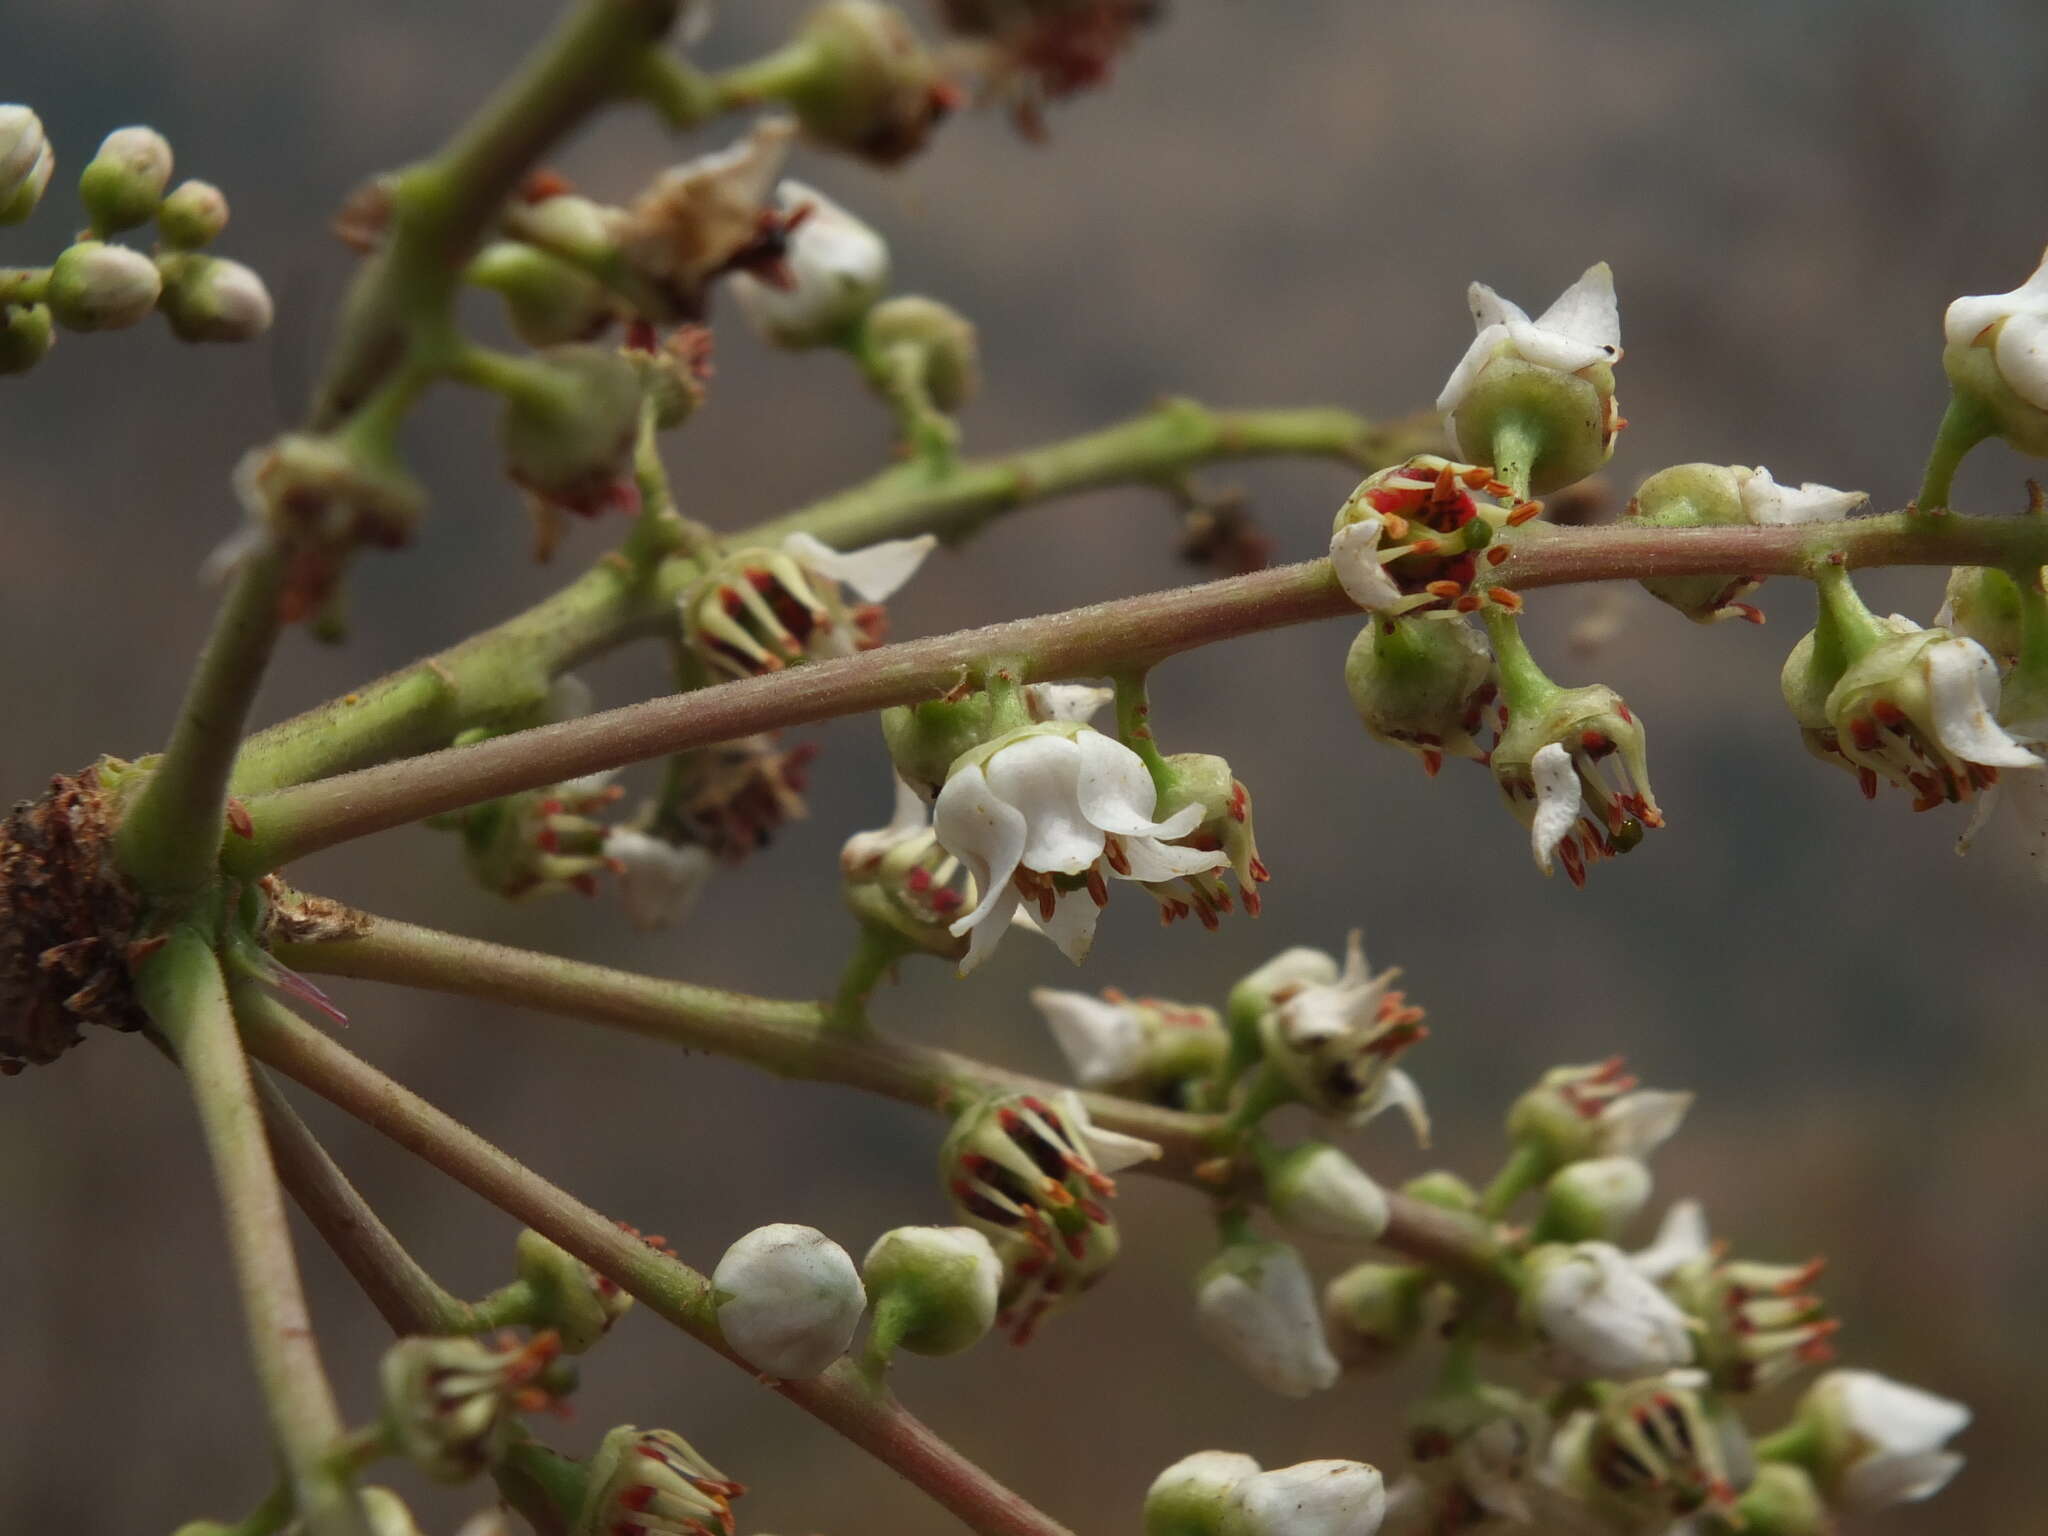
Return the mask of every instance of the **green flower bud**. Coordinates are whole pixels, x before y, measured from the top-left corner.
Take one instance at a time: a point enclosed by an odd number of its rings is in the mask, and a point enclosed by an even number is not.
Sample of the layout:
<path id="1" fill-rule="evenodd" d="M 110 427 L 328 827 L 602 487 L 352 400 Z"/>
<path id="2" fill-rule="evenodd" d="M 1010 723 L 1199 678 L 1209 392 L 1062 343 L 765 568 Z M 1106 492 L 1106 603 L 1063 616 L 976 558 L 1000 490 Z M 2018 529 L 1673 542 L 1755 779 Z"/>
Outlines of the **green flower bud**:
<path id="1" fill-rule="evenodd" d="M 1672 528 L 1723 526 L 1785 526 L 1837 520 L 1869 499 L 1861 492 L 1844 492 L 1810 482 L 1796 488 L 1778 485 L 1767 469 L 1695 463 L 1669 467 L 1644 481 L 1627 508 L 1628 519 L 1646 526 Z M 1761 624 L 1763 615 L 1754 606 L 1737 601 L 1761 585 L 1761 578 L 1749 575 L 1710 575 L 1645 579 L 1642 584 L 1647 591 L 1696 622 L 1707 623 L 1736 617 Z"/>
<path id="2" fill-rule="evenodd" d="M 942 412 L 953 413 L 964 407 L 979 392 L 980 376 L 977 335 L 974 324 L 948 305 L 922 296 L 910 295 L 891 298 L 875 306 L 867 316 L 865 338 L 868 346 L 879 358 L 906 353 L 913 361 L 932 405 Z"/>
<path id="3" fill-rule="evenodd" d="M 1551 1178 L 1545 1188 L 1543 1207 L 1531 1237 L 1536 1242 L 1571 1242 L 1594 1239 L 1613 1240 L 1646 1206 L 1653 1186 L 1647 1165 L 1633 1156 L 1609 1156 L 1570 1163 Z"/>
<path id="4" fill-rule="evenodd" d="M 403 1339 L 386 1352 L 380 1368 L 384 1421 L 394 1447 L 435 1480 L 461 1482 L 481 1471 L 494 1455 L 497 1432 L 509 1406 L 556 1354 L 560 1346 L 552 1334 L 542 1334 L 525 1346 L 502 1350 L 462 1337 L 416 1337 Z"/>
<path id="5" fill-rule="evenodd" d="M 140 322 L 156 306 L 163 285 L 157 267 L 146 255 L 120 246 L 87 239 L 67 248 L 57 259 L 50 272 L 45 298 L 57 323 L 67 329 L 85 332 L 124 328 Z"/>
<path id="6" fill-rule="evenodd" d="M 2018 587 L 2009 573 L 1994 567 L 1965 566 L 1953 568 L 1947 583 L 1943 608 L 1934 625 L 1976 642 L 1993 655 L 2009 662 L 2017 658 L 2021 649 L 2021 601 Z"/>
<path id="7" fill-rule="evenodd" d="M 1476 738 L 1486 707 L 1497 695 L 1491 652 L 1482 635 L 1453 612 L 1408 619 L 1375 618 L 1356 636 L 1345 661 L 1345 683 L 1353 703 L 1370 735 L 1419 754 L 1426 771 L 1434 776 L 1446 755 L 1484 761 L 1488 755 Z"/>
<path id="8" fill-rule="evenodd" d="M 631 458 L 637 434 L 643 385 L 640 369 L 618 352 L 592 346 L 561 346 L 536 354 L 508 395 L 501 421 L 508 475 L 544 503 L 583 516 L 595 516 L 610 507 L 632 502 Z"/>
<path id="9" fill-rule="evenodd" d="M 1191 1454 L 1162 1471 L 1150 1486 L 1143 1505 L 1143 1536 L 1217 1536 L 1233 1507 L 1233 1493 L 1244 1480 L 1259 1473 L 1259 1463 L 1250 1456 L 1235 1452 L 1206 1451 Z"/>
<path id="10" fill-rule="evenodd" d="M 884 1233 L 870 1248 L 862 1265 L 862 1278 L 874 1309 L 876 1338 L 885 1352 L 900 1347 L 921 1355 L 942 1356 L 964 1351 L 982 1338 L 995 1323 L 1003 1274 L 1001 1263 L 984 1233 L 967 1227 L 903 1227 Z"/>
<path id="11" fill-rule="evenodd" d="M 0 227 L 23 222 L 37 206 L 54 170 L 54 155 L 38 115 L 29 108 L 19 104 L 0 104 Z"/>
<path id="12" fill-rule="evenodd" d="M 518 240 L 586 272 L 604 272 L 620 261 L 623 211 L 576 194 L 562 193 L 508 210 L 505 221 Z"/>
<path id="13" fill-rule="evenodd" d="M 745 1492 L 743 1485 L 725 1478 L 683 1439 L 669 1430 L 643 1430 L 627 1424 L 610 1430 L 589 1462 L 584 1502 L 573 1527 L 573 1536 L 678 1536 L 698 1532 L 729 1536 L 734 1528 L 730 1502 Z"/>
<path id="14" fill-rule="evenodd" d="M 1305 1234 L 1340 1241 L 1369 1243 L 1377 1240 L 1388 1224 L 1389 1214 L 1386 1194 L 1348 1155 L 1332 1145 L 1309 1142 L 1260 1158 L 1269 1207 L 1280 1222 Z"/>
<path id="15" fill-rule="evenodd" d="M 1747 1536 L 1832 1536 L 1837 1529 L 1825 1502 L 1809 1474 L 1797 1466 L 1778 1462 L 1763 1462 L 1757 1469 L 1753 1480 L 1736 1503 L 1730 1524 Z"/>
<path id="16" fill-rule="evenodd" d="M 54 344 L 55 334 L 51 312 L 46 304 L 0 306 L 0 375 L 26 372 L 48 354 Z"/>
<path id="17" fill-rule="evenodd" d="M 581 1354 L 588 1351 L 633 1304 L 633 1298 L 607 1277 L 601 1275 L 536 1231 L 522 1230 L 516 1243 L 517 1271 L 533 1294 L 532 1323 L 555 1331 L 566 1354 Z"/>
<path id="18" fill-rule="evenodd" d="M 177 253 L 160 258 L 164 289 L 159 306 L 176 337 L 187 342 L 238 342 L 251 340 L 268 330 L 274 314 L 271 298 L 261 278 L 251 269 L 235 261 L 193 253 Z"/>
<path id="19" fill-rule="evenodd" d="M 172 151 L 164 137 L 152 129 L 135 125 L 109 133 L 81 175 L 78 193 L 90 216 L 94 234 L 116 233 L 143 225 L 155 215 L 172 172 Z"/>
<path id="20" fill-rule="evenodd" d="M 954 100 L 934 60 L 899 9 L 873 0 L 832 0 L 812 11 L 800 25 L 794 45 L 809 54 L 809 67 L 790 77 L 776 93 L 794 111 L 807 134 L 820 143 L 881 165 L 894 165 L 917 153 Z"/>
<path id="21" fill-rule="evenodd" d="M 211 243 L 225 228 L 229 219 L 229 205 L 223 193 L 211 183 L 188 179 L 172 191 L 155 211 L 158 227 L 165 245 L 175 250 L 195 250 Z"/>
<path id="22" fill-rule="evenodd" d="M 536 348 L 592 339 L 606 328 L 617 312 L 616 302 L 603 285 L 568 263 L 533 246 L 513 241 L 497 241 L 484 248 L 466 270 L 467 281 L 498 293 L 504 301 L 509 322 L 521 340 Z"/>
<path id="23" fill-rule="evenodd" d="M 920 704 L 887 708 L 880 716 L 884 740 L 893 765 L 900 778 L 928 801 L 936 798 L 955 759 L 994 737 L 993 704 L 987 692 L 975 691 L 958 700 L 936 700 Z"/>
<path id="24" fill-rule="evenodd" d="M 1460 1176 L 1448 1170 L 1436 1169 L 1415 1177 L 1402 1186 L 1402 1192 L 1410 1198 L 1448 1210 L 1471 1214 L 1478 1213 L 1481 1198 L 1471 1184 Z"/>
<path id="25" fill-rule="evenodd" d="M 1379 1369 L 1403 1357 L 1428 1328 L 1428 1302 L 1437 1281 L 1425 1267 L 1365 1262 L 1343 1272 L 1324 1286 L 1323 1315 L 1331 1348 L 1347 1370 Z"/>

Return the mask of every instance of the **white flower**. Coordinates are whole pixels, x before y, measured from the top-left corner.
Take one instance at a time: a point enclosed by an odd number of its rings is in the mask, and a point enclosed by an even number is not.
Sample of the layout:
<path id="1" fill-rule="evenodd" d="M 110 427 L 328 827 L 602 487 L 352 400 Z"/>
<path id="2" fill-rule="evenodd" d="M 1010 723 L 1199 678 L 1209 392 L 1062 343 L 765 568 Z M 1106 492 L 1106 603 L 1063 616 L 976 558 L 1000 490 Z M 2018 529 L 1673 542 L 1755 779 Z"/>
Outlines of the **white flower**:
<path id="1" fill-rule="evenodd" d="M 1912 792 L 1925 806 L 1962 798 L 1997 781 L 1996 769 L 2042 768 L 2043 759 L 2020 742 L 1996 719 L 2000 688 L 1998 664 L 1978 642 L 1922 628 L 1895 614 L 1884 625 L 1891 632 L 1850 665 L 1825 699 L 1825 712 L 1840 752 L 1855 768 L 1869 770 Z"/>
<path id="2" fill-rule="evenodd" d="M 849 610 L 840 588 L 843 583 L 867 603 L 880 603 L 902 588 L 938 543 L 934 535 L 885 541 L 850 551 L 835 550 L 808 532 L 793 532 L 774 547 L 739 549 L 717 564 L 681 600 L 687 639 L 710 663 L 737 677 L 777 670 L 804 657 L 848 657 L 863 647 L 862 616 Z"/>
<path id="3" fill-rule="evenodd" d="M 1564 747 L 1554 742 L 1539 748 L 1531 760 L 1532 780 L 1538 802 L 1531 823 L 1531 847 L 1533 857 L 1544 874 L 1551 874 L 1556 850 L 1576 824 L 1582 811 L 1583 795 L 1577 767 Z"/>
<path id="4" fill-rule="evenodd" d="M 1268 1172 L 1266 1182 L 1271 1207 L 1280 1221 L 1306 1233 L 1340 1241 L 1375 1242 L 1388 1225 L 1389 1209 L 1385 1191 L 1339 1148 L 1312 1142 L 1282 1155 Z"/>
<path id="5" fill-rule="evenodd" d="M 675 926 L 686 920 L 714 872 L 715 862 L 709 850 L 698 844 L 679 845 L 627 828 L 612 828 L 605 839 L 604 854 L 617 866 L 625 912 L 636 927 L 649 930 Z"/>
<path id="6" fill-rule="evenodd" d="M 1514 357 L 1534 365 L 1572 374 L 1601 361 L 1612 362 L 1621 358 L 1619 315 L 1611 270 L 1604 261 L 1590 268 L 1534 322 L 1525 312 L 1484 284 L 1473 282 L 1467 293 L 1477 334 L 1440 394 L 1437 411 L 1454 414 L 1488 364 L 1500 356 Z"/>
<path id="7" fill-rule="evenodd" d="M 1141 1010 L 1127 1000 L 1109 1000 L 1081 992 L 1039 987 L 1030 992 L 1031 1001 L 1042 1014 L 1082 1086 L 1097 1087 L 1131 1075 L 1142 1063 L 1146 1041 Z"/>
<path id="8" fill-rule="evenodd" d="M 1372 1536 L 1381 1526 L 1387 1502 L 1382 1477 L 1372 1466 L 1353 1461 L 1318 1460 L 1252 1475 L 1237 1483 L 1230 1496 L 1231 1507 L 1221 1526 L 1222 1536 Z"/>
<path id="9" fill-rule="evenodd" d="M 806 1379 L 822 1373 L 846 1350 L 867 1304 L 859 1274 L 845 1250 L 812 1227 L 777 1222 L 748 1233 L 727 1250 L 713 1273 L 717 1322 L 728 1346 L 758 1372 L 782 1379 Z"/>
<path id="10" fill-rule="evenodd" d="M 1754 524 L 1770 526 L 1794 525 L 1840 520 L 1850 511 L 1869 502 L 1867 493 L 1842 491 L 1810 481 L 1794 489 L 1777 484 L 1766 467 L 1759 466 L 1753 470 L 1735 469 L 1745 516 Z"/>
<path id="11" fill-rule="evenodd" d="M 1640 1274 L 1660 1282 L 1711 1253 L 1710 1232 L 1702 1203 L 1694 1198 L 1675 1202 L 1667 1211 L 1651 1244 L 1631 1255 L 1630 1261 Z"/>
<path id="12" fill-rule="evenodd" d="M 1345 964 L 1340 973 L 1331 957 L 1305 948 L 1287 951 L 1239 985 L 1292 990 L 1258 1022 L 1268 1059 L 1285 1075 L 1303 1101 L 1323 1113 L 1338 1116 L 1351 1126 L 1363 1125 L 1391 1107 L 1403 1110 L 1419 1142 L 1428 1145 L 1429 1121 L 1419 1089 L 1406 1073 L 1389 1065 L 1399 1048 L 1419 1037 L 1419 1010 L 1404 1009 L 1390 985 L 1401 973 L 1394 967 L 1373 976 L 1363 954 L 1361 930 L 1348 934 Z"/>
<path id="13" fill-rule="evenodd" d="M 799 563 L 807 574 L 852 588 L 864 601 L 882 603 L 910 580 L 937 544 L 936 535 L 927 534 L 905 539 L 888 540 L 849 551 L 836 551 L 809 533 L 795 532 L 784 537 L 780 550 Z M 843 625 L 835 625 L 812 646 L 820 654 L 850 655 L 857 647 Z"/>
<path id="14" fill-rule="evenodd" d="M 1998 327 L 1992 353 L 1999 376 L 2023 401 L 2048 411 L 2048 252 L 2041 263 L 2022 286 L 2006 294 L 1957 298 L 1948 308 L 1943 326 L 1949 346 L 1963 349 L 1974 345 L 1994 327 Z"/>
<path id="15" fill-rule="evenodd" d="M 920 795 L 898 775 L 895 779 L 895 800 L 890 821 L 884 828 L 856 832 L 843 844 L 840 856 L 842 871 L 850 876 L 871 869 L 892 851 L 924 835 L 929 826 L 929 807 Z"/>
<path id="16" fill-rule="evenodd" d="M 1022 727 L 974 750 L 955 765 L 935 803 L 933 826 L 942 846 L 966 864 L 981 894 L 978 906 L 951 925 L 953 934 L 973 934 L 960 973 L 972 971 L 990 955 L 1023 899 L 1019 886 L 1031 888 L 1044 931 L 1070 959 L 1079 964 L 1091 947 L 1098 907 L 1108 899 L 1102 866 L 1118 879 L 1152 882 L 1213 870 L 1227 864 L 1226 853 L 1170 846 L 1200 824 L 1201 806 L 1189 804 L 1164 822 L 1151 819 L 1158 797 L 1148 770 L 1135 752 L 1085 725 L 1050 723 Z M 1088 877 L 1085 888 L 1056 888 L 1052 876 Z"/>
<path id="17" fill-rule="evenodd" d="M 1640 1089 L 1620 1056 L 1595 1064 L 1552 1068 L 1510 1110 L 1510 1135 L 1542 1144 L 1555 1165 L 1590 1158 L 1623 1157 L 1644 1161 L 1679 1129 L 1694 1099 L 1689 1092 Z"/>
<path id="18" fill-rule="evenodd" d="M 804 183 L 785 178 L 776 189 L 776 202 L 791 226 L 786 252 L 787 285 L 776 285 L 746 273 L 735 274 L 730 285 L 744 315 L 756 332 L 773 345 L 802 349 L 840 341 L 880 297 L 889 282 L 889 255 L 882 237 L 853 214 Z"/>
<path id="19" fill-rule="evenodd" d="M 1145 1162 L 1163 1157 L 1163 1148 L 1158 1144 L 1142 1138 L 1096 1126 L 1079 1094 L 1067 1089 L 1055 1097 L 1055 1106 L 1065 1118 L 1070 1134 L 1078 1138 L 1095 1169 L 1102 1174 L 1113 1174 Z"/>
<path id="20" fill-rule="evenodd" d="M 1378 612 L 1394 608 L 1401 603 L 1403 595 L 1380 559 L 1379 542 L 1384 530 L 1380 517 L 1368 515 L 1339 527 L 1332 535 L 1328 552 L 1333 568 L 1344 591 L 1358 606 L 1368 612 Z"/>
<path id="21" fill-rule="evenodd" d="M 1694 1353 L 1685 1313 L 1615 1247 L 1605 1242 L 1585 1242 L 1570 1246 L 1538 1250 L 1523 1296 L 1524 1313 L 1539 1333 L 1544 1367 L 1561 1380 L 1627 1381 L 1660 1374 L 1688 1363 Z"/>
<path id="22" fill-rule="evenodd" d="M 1328 1347 L 1313 1281 L 1298 1252 L 1282 1243 L 1234 1245 L 1209 1266 L 1196 1288 L 1199 1327 L 1212 1344 L 1268 1389 L 1289 1397 L 1303 1397 L 1334 1384 L 1341 1371 Z"/>
<path id="23" fill-rule="evenodd" d="M 1822 1453 L 1838 1503 L 1854 1511 L 1870 1511 L 1927 1498 L 1940 1490 L 1963 1465 L 1964 1457 L 1946 1448 L 1946 1442 L 1970 1424 L 1971 1413 L 1964 1405 L 1865 1370 L 1836 1370 L 1820 1378 L 1809 1391 L 1799 1416 L 1819 1426 L 1823 1444 Z"/>

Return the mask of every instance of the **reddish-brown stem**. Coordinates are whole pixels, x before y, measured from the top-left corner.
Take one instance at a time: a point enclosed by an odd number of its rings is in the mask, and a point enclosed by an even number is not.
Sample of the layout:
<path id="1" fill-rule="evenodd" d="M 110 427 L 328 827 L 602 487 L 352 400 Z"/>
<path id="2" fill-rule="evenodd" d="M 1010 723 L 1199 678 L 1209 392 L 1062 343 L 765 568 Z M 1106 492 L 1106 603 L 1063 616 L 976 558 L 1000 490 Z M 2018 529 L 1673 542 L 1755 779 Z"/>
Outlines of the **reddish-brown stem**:
<path id="1" fill-rule="evenodd" d="M 703 1275 L 657 1251 L 315 1030 L 267 996 L 251 994 L 241 999 L 240 1021 L 249 1053 L 354 1115 L 614 1280 L 659 1315 L 751 1373 L 726 1346 L 718 1329 L 710 1283 Z M 844 1358 L 822 1376 L 806 1381 L 763 1382 L 902 1475 L 982 1536 L 1072 1536 L 1067 1531 L 948 1445 L 885 1391 L 872 1385 Z"/>
<path id="2" fill-rule="evenodd" d="M 1321 618 L 1358 615 L 1324 560 L 889 646 L 859 656 L 811 664 L 391 763 L 261 796 L 251 807 L 254 836 L 230 839 L 223 858 L 234 873 L 255 874 L 335 844 L 517 791 L 768 730 L 925 700 L 947 693 L 978 661 L 1017 656 L 1038 681 L 1138 670 L 1200 645 Z M 2010 565 L 2048 563 L 2048 519 L 1925 518 L 1896 514 L 1819 527 L 1552 530 L 1521 540 L 1491 579 L 1517 589 L 1599 580 L 1717 573 L 1800 574 L 1834 553 L 1851 565 L 1943 563 Z"/>

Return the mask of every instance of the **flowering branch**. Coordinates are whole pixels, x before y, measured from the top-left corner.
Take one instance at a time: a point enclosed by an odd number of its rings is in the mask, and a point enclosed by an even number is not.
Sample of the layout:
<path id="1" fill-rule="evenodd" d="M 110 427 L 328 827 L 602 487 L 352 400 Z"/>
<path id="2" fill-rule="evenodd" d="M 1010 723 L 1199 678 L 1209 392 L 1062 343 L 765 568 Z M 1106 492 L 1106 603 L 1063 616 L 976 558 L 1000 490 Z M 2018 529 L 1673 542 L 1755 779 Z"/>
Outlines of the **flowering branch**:
<path id="1" fill-rule="evenodd" d="M 345 841 L 503 795 L 741 736 L 940 697 L 989 656 L 1018 657 L 1034 682 L 1144 668 L 1203 644 L 1357 611 L 1324 560 L 1313 562 L 905 643 L 619 709 L 278 791 L 251 804 L 254 834 L 225 851 L 230 870 L 251 875 Z M 1737 572 L 1801 576 L 1837 558 L 1845 565 L 1960 564 L 2020 567 L 2048 562 L 2048 520 L 1916 516 L 1903 513 L 1823 527 L 1549 529 L 1514 541 L 1509 559 L 1490 568 L 1493 580 L 1521 590 L 1568 583 Z"/>
<path id="2" fill-rule="evenodd" d="M 1056 1096 L 1064 1086 L 958 1054 L 872 1034 L 852 1038 L 834 1027 L 829 1005 L 765 999 L 680 983 L 453 935 L 360 912 L 334 925 L 345 937 L 277 946 L 277 957 L 295 969 L 410 986 L 601 1022 L 646 1037 L 739 1060 L 781 1076 L 838 1083 L 945 1113 L 966 1099 L 994 1092 Z M 1159 1144 L 1164 1156 L 1140 1169 L 1218 1193 L 1216 1160 L 1231 1144 L 1225 1117 L 1176 1111 L 1109 1094 L 1084 1094 L 1091 1117 L 1105 1128 Z M 1381 1244 L 1446 1271 L 1467 1275 L 1491 1274 L 1492 1246 L 1486 1225 L 1421 1202 L 1389 1194 L 1390 1219 Z"/>
<path id="3" fill-rule="evenodd" d="M 679 552 L 648 572 L 609 555 L 560 592 L 491 630 L 249 738 L 235 769 L 235 792 L 250 796 L 435 748 L 467 729 L 520 723 L 544 704 L 550 678 L 607 649 L 674 624 L 675 600 L 701 573 L 698 562 Z M 999 456 L 961 461 L 941 477 L 907 465 L 726 540 L 732 544 L 770 542 L 801 530 L 839 548 L 924 532 L 964 539 L 995 516 L 1104 486 L 1166 480 L 1207 462 L 1248 457 L 1314 456 L 1372 465 L 1398 457 L 1435 427 L 1403 419 L 1378 427 L 1348 412 L 1319 408 L 1218 412 L 1178 399 L 1100 431 Z"/>
<path id="4" fill-rule="evenodd" d="M 250 1052 L 422 1157 L 613 1280 L 665 1319 L 750 1372 L 722 1340 L 709 1279 L 639 1240 L 322 1035 L 268 997 L 250 996 L 239 1020 Z M 878 1390 L 846 1359 L 817 1378 L 765 1383 L 904 1476 L 982 1536 L 1069 1536 L 1064 1527 L 1038 1511 L 954 1450 L 883 1390 Z"/>

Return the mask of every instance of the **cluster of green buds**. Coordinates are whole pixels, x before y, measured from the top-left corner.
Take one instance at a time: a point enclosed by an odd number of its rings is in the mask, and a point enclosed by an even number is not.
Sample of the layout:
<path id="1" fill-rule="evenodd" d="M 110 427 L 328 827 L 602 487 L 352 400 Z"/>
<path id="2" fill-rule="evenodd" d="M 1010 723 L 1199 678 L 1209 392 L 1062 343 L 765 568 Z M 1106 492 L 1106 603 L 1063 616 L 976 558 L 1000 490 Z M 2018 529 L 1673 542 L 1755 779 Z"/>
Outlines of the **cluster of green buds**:
<path id="1" fill-rule="evenodd" d="M 1018 1343 L 1028 1342 L 1044 1316 L 1102 1280 L 1117 1255 L 1120 1239 L 1107 1203 L 1116 1190 L 1110 1174 L 1159 1154 L 1158 1146 L 1094 1127 L 1077 1095 L 1065 1094 L 1050 1102 L 1031 1094 L 1010 1094 L 979 1101 L 959 1115 L 941 1150 L 941 1178 L 963 1220 L 989 1237 L 1003 1265 L 1000 1322 Z"/>
<path id="2" fill-rule="evenodd" d="M 404 1339 L 387 1351 L 381 1366 L 384 1429 L 394 1448 L 438 1481 L 464 1481 L 482 1470 L 496 1455 L 500 1430 L 510 1410 L 531 1411 L 545 1404 L 549 1395 L 534 1383 L 561 1347 L 556 1336 L 548 1331 L 521 1345 L 496 1349 L 470 1338 L 418 1337 Z"/>
<path id="3" fill-rule="evenodd" d="M 195 180 L 171 187 L 173 152 L 162 134 L 137 125 L 109 133 L 80 176 L 79 195 L 89 220 L 86 232 L 44 268 L 0 268 L 0 373 L 26 372 L 51 350 L 57 329 L 86 332 L 127 328 L 160 311 L 177 338 L 190 342 L 251 341 L 270 328 L 273 304 L 262 280 L 246 266 L 205 252 L 228 223 L 228 203 L 216 186 Z M 54 173 L 54 153 L 38 115 L 22 104 L 0 105 L 0 225 L 22 222 L 34 211 Z M 118 243 L 113 238 L 155 222 L 160 240 L 154 256 Z"/>
<path id="4" fill-rule="evenodd" d="M 725 1477 L 673 1431 L 625 1425 L 609 1431 L 588 1464 L 586 1490 L 573 1527 L 573 1536 L 733 1536 L 735 1527 L 730 1501 L 746 1492 L 743 1485 Z"/>

